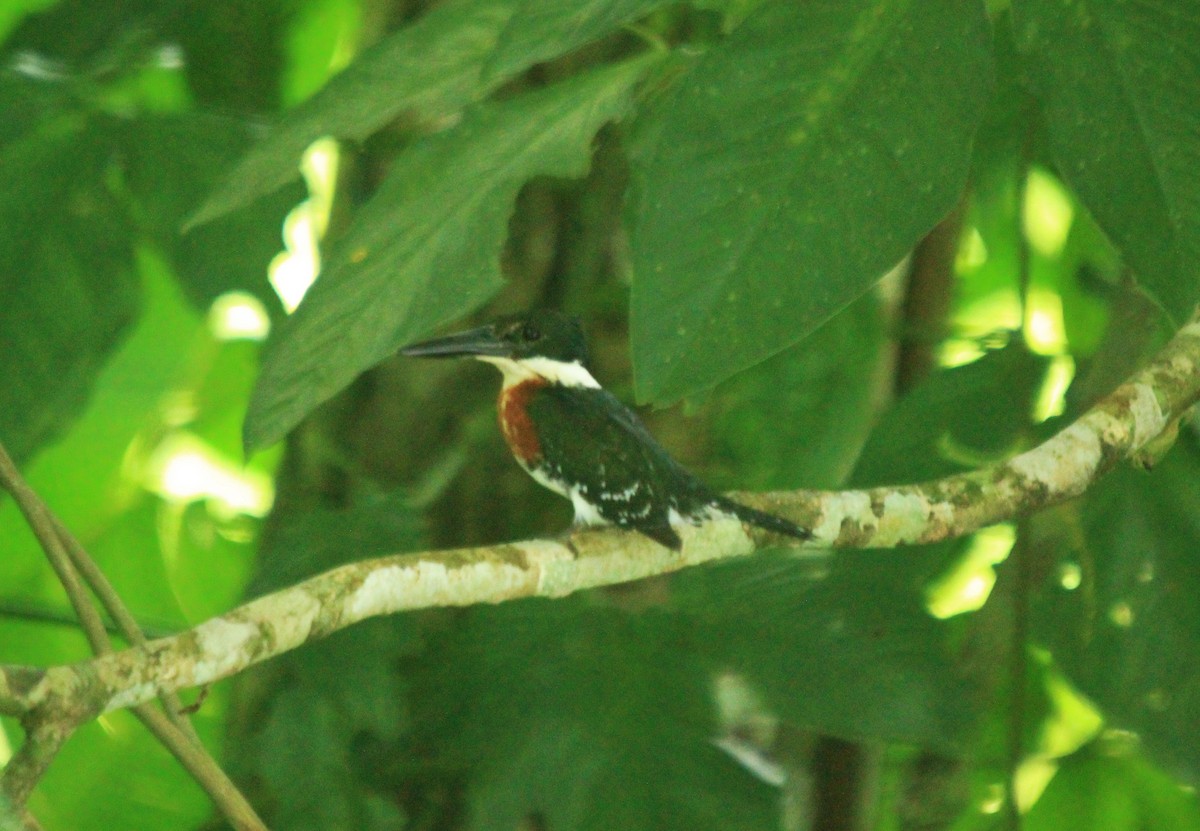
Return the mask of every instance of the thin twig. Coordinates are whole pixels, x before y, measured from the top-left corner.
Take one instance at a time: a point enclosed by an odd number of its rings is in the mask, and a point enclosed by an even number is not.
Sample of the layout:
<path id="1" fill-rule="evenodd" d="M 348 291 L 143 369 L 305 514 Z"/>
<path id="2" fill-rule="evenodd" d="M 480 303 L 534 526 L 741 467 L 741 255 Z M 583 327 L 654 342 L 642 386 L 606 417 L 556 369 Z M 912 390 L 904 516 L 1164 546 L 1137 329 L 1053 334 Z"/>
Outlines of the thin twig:
<path id="1" fill-rule="evenodd" d="M 138 624 L 106 577 L 78 540 L 50 510 L 43 505 L 43 510 L 72 564 L 88 583 L 92 591 L 109 614 L 127 640 L 134 645 L 144 644 L 146 639 Z M 162 703 L 166 716 L 172 724 L 198 746 L 202 744 L 185 712 L 183 705 L 176 692 L 162 694 Z M 111 644 L 106 636 L 103 645 L 97 652 L 111 652 Z"/>
<path id="2" fill-rule="evenodd" d="M 13 497 L 42 548 L 66 593 L 88 641 L 94 652 L 100 653 L 110 648 L 103 620 L 93 605 L 71 561 L 48 509 L 20 474 L 4 446 L 0 443 L 0 483 Z"/>
<path id="3" fill-rule="evenodd" d="M 78 577 L 82 573 L 127 640 L 136 645 L 145 645 L 146 637 L 106 577 L 78 541 L 21 476 L 4 446 L 0 443 L 0 484 L 13 496 L 42 547 L 71 602 L 93 651 L 99 655 L 112 654 L 112 645 L 105 626 Z M 175 691 L 161 691 L 162 711 L 145 702 L 133 708 L 135 715 L 195 778 L 234 827 L 242 831 L 265 831 L 267 827 L 202 744 Z M 14 805 L 22 806 L 47 766 L 76 725 L 65 719 L 32 728 L 27 724 L 27 738 L 4 771 L 0 786 Z"/>
<path id="4" fill-rule="evenodd" d="M 267 827 L 237 787 L 201 745 L 178 730 L 162 711 L 148 705 L 141 705 L 135 711 L 145 725 L 202 787 L 233 827 L 239 831 L 267 831 Z"/>
<path id="5" fill-rule="evenodd" d="M 0 797 L 7 800 L 9 809 L 23 811 L 30 794 L 75 728 L 50 720 L 43 720 L 37 723 L 25 722 L 26 739 L 9 760 L 0 779 Z"/>
<path id="6" fill-rule="evenodd" d="M 1033 554 L 1028 543 L 1028 522 L 1018 524 L 1018 536 L 1008 561 L 1015 570 L 1015 580 L 1010 600 L 1012 623 L 1010 636 L 1009 670 L 1010 704 L 1007 743 L 1007 786 L 1005 794 L 1007 828 L 1011 831 L 1020 831 L 1023 824 L 1017 784 L 1017 778 L 1024 756 L 1024 735 L 1026 719 L 1026 690 L 1028 674 L 1028 598 L 1032 589 L 1031 558 Z"/>

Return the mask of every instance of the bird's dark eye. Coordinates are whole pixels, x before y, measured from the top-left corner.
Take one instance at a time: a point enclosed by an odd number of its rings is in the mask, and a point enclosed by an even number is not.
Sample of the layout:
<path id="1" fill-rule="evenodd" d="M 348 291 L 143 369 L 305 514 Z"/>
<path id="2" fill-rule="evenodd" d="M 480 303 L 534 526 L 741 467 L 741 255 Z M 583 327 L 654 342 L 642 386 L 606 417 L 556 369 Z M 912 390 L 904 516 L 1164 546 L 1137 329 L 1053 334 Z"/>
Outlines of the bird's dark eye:
<path id="1" fill-rule="evenodd" d="M 526 323 L 523 328 L 522 333 L 523 339 L 528 342 L 533 342 L 538 340 L 541 338 L 542 334 L 539 328 L 535 325 L 531 323 Z"/>

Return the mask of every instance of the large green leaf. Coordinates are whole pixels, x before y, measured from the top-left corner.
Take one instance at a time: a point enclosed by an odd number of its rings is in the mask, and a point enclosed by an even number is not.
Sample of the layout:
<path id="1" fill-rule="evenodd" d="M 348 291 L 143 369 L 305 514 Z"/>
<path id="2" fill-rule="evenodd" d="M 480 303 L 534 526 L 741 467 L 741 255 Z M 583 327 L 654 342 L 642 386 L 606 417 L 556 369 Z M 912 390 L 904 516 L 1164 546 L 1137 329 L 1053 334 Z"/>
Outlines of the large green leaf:
<path id="1" fill-rule="evenodd" d="M 471 829 L 511 829 L 536 816 L 555 831 L 762 829 L 777 827 L 776 795 L 712 745 L 715 732 L 709 679 L 689 649 L 691 633 L 680 619 L 657 613 L 630 616 L 611 608 L 592 608 L 586 599 L 572 598 L 561 601 L 530 601 L 470 609 L 433 644 L 414 693 L 420 746 L 436 746 L 440 763 L 464 769 Z"/>
<path id="2" fill-rule="evenodd" d="M 667 0 L 562 0 L 548 4 L 540 0 L 521 0 L 497 40 L 494 54 L 484 68 L 484 80 L 507 77 L 534 63 L 562 54 L 607 34 L 621 25 L 667 4 Z"/>
<path id="3" fill-rule="evenodd" d="M 1014 0 L 1012 5 L 1019 46 L 1027 57 L 1025 70 L 1040 101 L 1059 169 L 1146 285 L 1178 320 L 1187 319 L 1200 297 L 1196 264 L 1200 257 L 1200 141 L 1200 59 L 1194 46 L 1200 41 L 1200 18 L 1193 3 L 1147 3 L 1128 0 Z"/>
<path id="4" fill-rule="evenodd" d="M 300 155 L 314 140 L 326 136 L 361 141 L 401 115 L 410 113 L 430 122 L 453 114 L 501 81 L 486 85 L 479 79 L 483 62 L 492 52 L 497 36 L 512 12 L 509 0 L 457 0 L 436 6 L 416 22 L 381 41 L 358 58 L 314 96 L 287 114 L 261 142 L 249 151 L 190 221 L 194 225 L 209 221 L 299 178 Z"/>
<path id="5" fill-rule="evenodd" d="M 635 144 L 633 242 L 632 338 L 639 400 L 665 402 L 707 387 L 795 343 L 867 289 L 952 207 L 963 187 L 973 134 L 987 97 L 991 66 L 988 25 L 981 3 L 958 0 L 886 1 L 802 4 L 777 0 L 760 6 L 728 39 L 699 60 L 673 92 L 661 99 Z"/>
<path id="6" fill-rule="evenodd" d="M 1200 548 L 1200 447 L 1190 431 L 1151 473 L 1124 467 L 1109 475 L 1094 486 L 1082 508 L 1082 537 L 1077 550 L 1065 552 L 1063 567 L 1079 579 L 1049 584 L 1036 607 L 1035 636 L 1048 645 L 1070 679 L 1101 708 L 1111 725 L 1136 732 L 1145 744 L 1147 754 L 1166 767 L 1200 783 L 1200 747 L 1194 739 L 1200 732 L 1200 580 L 1194 552 Z"/>
<path id="7" fill-rule="evenodd" d="M 245 434 L 248 447 L 260 447 L 278 440 L 307 413 L 407 341 L 475 308 L 502 286 L 498 259 L 516 194 L 524 182 L 537 175 L 580 176 L 587 170 L 594 134 L 606 122 L 622 115 L 629 105 L 632 88 L 647 67 L 645 60 L 637 60 L 498 103 L 480 104 L 466 113 L 459 127 L 420 140 L 397 159 L 390 175 L 331 254 L 321 276 L 295 314 L 281 327 L 269 345 L 247 417 Z"/>

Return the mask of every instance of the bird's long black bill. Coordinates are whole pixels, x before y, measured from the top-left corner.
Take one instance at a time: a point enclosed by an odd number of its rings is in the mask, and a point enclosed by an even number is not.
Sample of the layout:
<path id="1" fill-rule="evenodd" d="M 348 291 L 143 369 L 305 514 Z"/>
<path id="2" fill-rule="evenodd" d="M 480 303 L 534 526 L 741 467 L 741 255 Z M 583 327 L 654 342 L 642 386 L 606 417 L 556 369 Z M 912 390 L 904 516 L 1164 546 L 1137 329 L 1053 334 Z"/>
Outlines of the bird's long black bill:
<path id="1" fill-rule="evenodd" d="M 440 358 L 474 356 L 488 356 L 503 357 L 510 354 L 511 346 L 498 339 L 491 325 L 451 335 L 415 343 L 400 349 L 400 354 L 411 357 L 423 357 Z"/>

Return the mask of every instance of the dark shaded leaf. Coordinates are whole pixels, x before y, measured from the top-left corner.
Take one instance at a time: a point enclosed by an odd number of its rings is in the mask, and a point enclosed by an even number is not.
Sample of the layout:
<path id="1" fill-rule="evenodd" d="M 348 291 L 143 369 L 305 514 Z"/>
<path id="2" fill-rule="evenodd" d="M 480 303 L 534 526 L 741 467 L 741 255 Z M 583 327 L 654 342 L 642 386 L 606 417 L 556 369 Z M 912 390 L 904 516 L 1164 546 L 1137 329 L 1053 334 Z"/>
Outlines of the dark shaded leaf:
<path id="1" fill-rule="evenodd" d="M 170 9 L 163 26 L 164 33 L 182 48 L 189 87 L 202 105 L 251 114 L 274 110 L 279 106 L 280 78 L 283 68 L 282 31 L 299 3 L 294 0 L 225 0 L 219 3 L 209 3 L 202 0 L 181 0 L 167 5 Z"/>
<path id="2" fill-rule="evenodd" d="M 298 186 L 282 190 L 183 234 L 184 218 L 193 211 L 232 162 L 250 145 L 251 131 L 242 121 L 199 113 L 174 116 L 147 116 L 119 124 L 115 132 L 130 189 L 139 202 L 139 220 L 146 233 L 170 256 L 182 286 L 194 304 L 205 311 L 216 297 L 231 290 L 247 291 L 257 296 L 268 310 L 280 310 L 278 299 L 267 280 L 269 264 L 282 248 L 281 229 L 286 213 L 303 199 L 303 189 Z"/>
<path id="3" fill-rule="evenodd" d="M 930 479 L 997 461 L 1022 448 L 1019 442 L 1031 427 L 1033 403 L 1044 379 L 1049 360 L 1030 352 L 1018 338 L 1002 349 L 996 350 L 967 365 L 936 371 L 886 412 L 871 434 L 851 480 L 860 487 Z"/>
<path id="4" fill-rule="evenodd" d="M 60 63 L 60 69 L 71 71 L 82 69 L 90 63 L 95 63 L 102 53 L 114 49 L 115 42 L 126 41 L 115 47 L 126 46 L 136 40 L 143 40 L 148 33 L 162 26 L 164 4 L 153 0 L 61 0 L 40 13 L 29 15 L 14 32 L 8 47 L 35 53 L 41 58 Z"/>
<path id="5" fill-rule="evenodd" d="M 141 290 L 135 273 L 129 221 L 102 181 L 108 149 L 102 135 L 79 114 L 47 108 L 41 121 L 25 125 L 28 131 L 0 147 L 0 296 L 0 355 L 0 437 L 18 462 L 63 431 L 82 409 L 97 375 L 137 314 Z"/>
<path id="6" fill-rule="evenodd" d="M 698 643 L 718 669 L 739 672 L 761 691 L 772 710 L 791 723 L 825 733 L 858 740 L 904 742 L 952 752 L 960 750 L 976 715 L 967 684 L 955 669 L 946 646 L 947 628 L 930 617 L 923 607 L 921 584 L 948 552 L 930 547 L 876 555 L 859 552 L 831 567 L 781 558 L 760 558 L 751 563 L 735 563 L 680 575 L 684 608 L 697 616 Z"/>
<path id="7" fill-rule="evenodd" d="M 346 509 L 309 509 L 301 513 L 291 513 L 273 524 L 260 545 L 259 570 L 245 590 L 248 596 L 256 596 L 274 591 L 348 562 L 397 553 L 420 543 L 420 535 L 416 521 L 403 496 L 398 493 L 372 499 Z"/>
<path id="8" fill-rule="evenodd" d="M 413 698 L 423 704 L 417 722 L 445 756 L 471 771 L 467 795 L 472 829 L 512 829 L 529 816 L 540 816 L 555 831 L 761 829 L 775 827 L 775 794 L 714 747 L 709 681 L 686 647 L 688 636 L 679 621 L 662 615 L 627 616 L 613 609 L 590 608 L 580 599 L 522 602 L 469 610 L 431 651 L 434 659 Z"/>
<path id="9" fill-rule="evenodd" d="M 390 831 L 404 826 L 402 814 L 390 801 L 362 792 L 354 774 L 354 759 L 350 743 L 354 729 L 339 708 L 337 699 L 306 681 L 277 693 L 253 750 L 263 782 L 275 800 L 276 811 L 271 815 L 272 827 L 294 831 L 326 831 L 331 828 L 358 829 L 365 831 Z M 377 687 L 377 692 L 384 693 L 388 687 Z M 368 680 L 359 675 L 359 683 Z M 344 647 L 346 639 L 338 638 Z"/>
<path id="10" fill-rule="evenodd" d="M 731 379 L 716 392 L 711 403 L 713 446 L 708 467 L 719 466 L 738 473 L 736 479 L 709 475 L 711 484 L 721 489 L 832 488 L 842 483 L 856 461 L 872 426 L 884 340 L 881 308 L 876 296 L 865 295 L 814 333 L 811 337 Z"/>
<path id="11" fill-rule="evenodd" d="M 634 147 L 634 179 L 632 339 L 638 400 L 664 403 L 708 387 L 800 340 L 870 286 L 955 204 L 965 181 L 972 137 L 987 97 L 991 67 L 988 24 L 981 3 L 951 0 L 885 5 L 867 0 L 833 4 L 799 4 L 777 0 L 760 6 L 729 38 L 700 59 L 675 90 L 659 102 Z"/>

